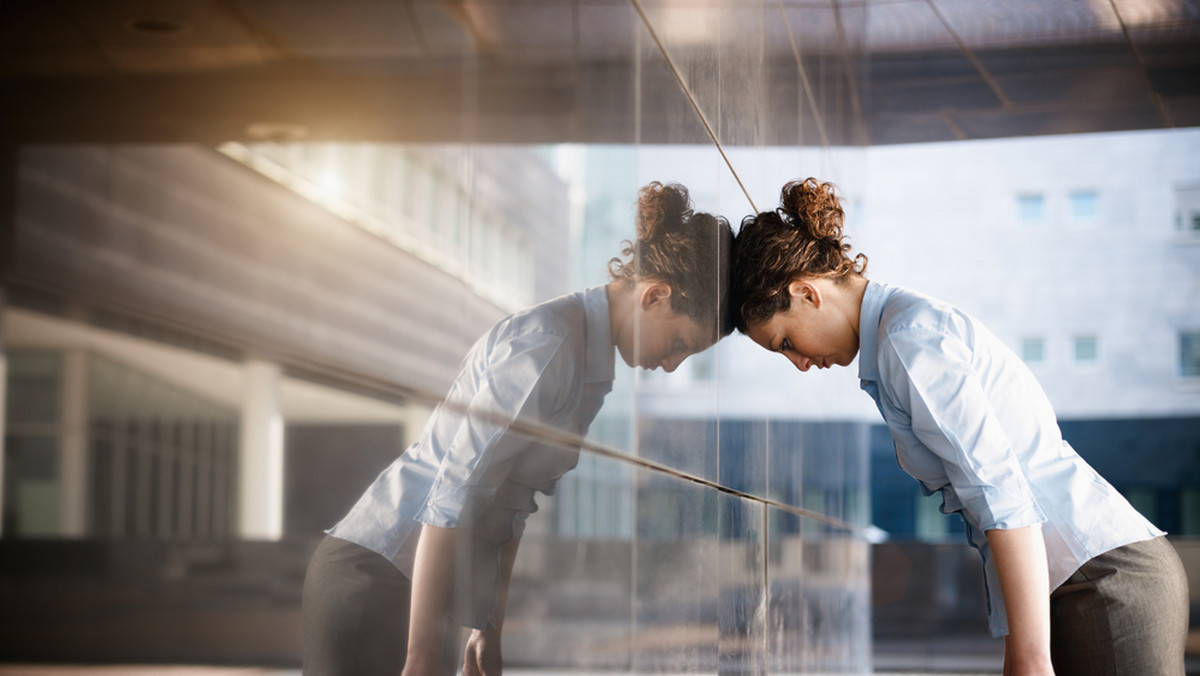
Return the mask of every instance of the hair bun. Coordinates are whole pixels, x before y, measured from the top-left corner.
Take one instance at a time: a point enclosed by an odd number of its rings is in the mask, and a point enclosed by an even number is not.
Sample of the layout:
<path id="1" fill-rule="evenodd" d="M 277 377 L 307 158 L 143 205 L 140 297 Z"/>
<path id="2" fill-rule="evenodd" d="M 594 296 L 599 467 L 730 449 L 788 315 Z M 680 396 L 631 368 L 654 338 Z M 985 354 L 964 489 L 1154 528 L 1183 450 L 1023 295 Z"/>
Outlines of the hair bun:
<path id="1" fill-rule="evenodd" d="M 811 177 L 803 180 L 794 180 L 786 183 L 781 192 L 779 215 L 791 225 L 801 228 L 811 237 L 816 239 L 831 238 L 840 241 L 843 229 L 844 215 L 833 183 L 821 182 Z"/>
<path id="2" fill-rule="evenodd" d="M 647 243 L 658 241 L 671 230 L 664 224 L 685 223 L 691 218 L 692 212 L 689 195 L 686 187 L 677 183 L 664 184 L 654 181 L 639 189 L 636 224 L 638 240 Z"/>

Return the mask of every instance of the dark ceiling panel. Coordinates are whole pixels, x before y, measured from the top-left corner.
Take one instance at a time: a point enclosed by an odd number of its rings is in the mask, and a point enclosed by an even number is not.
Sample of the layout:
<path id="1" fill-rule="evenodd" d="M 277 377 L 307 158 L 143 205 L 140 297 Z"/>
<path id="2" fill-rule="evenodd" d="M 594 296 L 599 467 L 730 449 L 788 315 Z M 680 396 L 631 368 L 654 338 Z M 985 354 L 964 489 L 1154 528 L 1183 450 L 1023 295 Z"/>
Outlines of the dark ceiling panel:
<path id="1" fill-rule="evenodd" d="M 467 23 L 468 28 L 483 53 L 513 56 L 520 56 L 525 54 L 544 55 L 556 53 L 569 55 L 576 42 L 576 24 L 573 3 L 504 5 L 484 2 L 468 2 L 462 4 L 457 10 Z"/>
<path id="2" fill-rule="evenodd" d="M 340 0 L 333 11 L 323 3 L 297 2 L 293 0 L 242 0 L 239 5 L 243 17 L 267 43 L 291 57 L 320 60 L 341 60 L 416 59 L 425 55 L 408 6 L 403 2 L 359 2 Z"/>
<path id="3" fill-rule="evenodd" d="M 0 4 L 0 143 L 43 141 L 217 142 L 271 138 L 277 129 L 302 138 L 392 141 L 633 142 L 687 143 L 708 141 L 703 127 L 632 4 L 625 0 L 112 0 L 7 0 Z M 876 144 L 1194 124 L 1200 88 L 1200 0 L 1160 1 L 1108 0 L 891 0 L 748 2 L 741 0 L 641 0 L 658 34 L 719 136 L 729 144 Z"/>
<path id="4" fill-rule="evenodd" d="M 871 139 L 873 143 L 883 145 L 901 143 L 945 142 L 958 140 L 954 128 L 941 116 L 927 115 L 925 116 L 879 116 L 872 118 L 871 131 Z"/>
<path id="5" fill-rule="evenodd" d="M 1200 126 L 1200 96 L 1174 98 L 1163 103 L 1172 124 L 1178 127 Z"/>
<path id="6" fill-rule="evenodd" d="M 1088 70 L 1057 71 L 1053 70 L 1015 75 L 997 76 L 997 80 L 1010 101 L 1017 106 L 1030 105 L 1059 104 L 1064 106 L 1124 102 L 1148 102 L 1149 96 L 1145 80 L 1140 70 L 1133 66 L 1114 68 L 1099 68 Z"/>
<path id="7" fill-rule="evenodd" d="M 871 95 L 871 106 L 873 111 L 885 111 L 889 113 L 901 113 L 936 112 L 946 110 L 973 110 L 997 108 L 1000 104 L 996 95 L 981 77 L 969 77 L 955 80 L 918 82 L 874 88 Z"/>
<path id="8" fill-rule="evenodd" d="M 1018 136 L 1106 132 L 1157 128 L 1162 126 L 1159 116 L 1154 106 L 1148 104 L 1116 106 L 1091 109 L 1074 107 L 1064 110 L 1025 111 L 1011 112 L 976 112 L 957 115 L 956 119 L 968 138 L 996 138 Z"/>

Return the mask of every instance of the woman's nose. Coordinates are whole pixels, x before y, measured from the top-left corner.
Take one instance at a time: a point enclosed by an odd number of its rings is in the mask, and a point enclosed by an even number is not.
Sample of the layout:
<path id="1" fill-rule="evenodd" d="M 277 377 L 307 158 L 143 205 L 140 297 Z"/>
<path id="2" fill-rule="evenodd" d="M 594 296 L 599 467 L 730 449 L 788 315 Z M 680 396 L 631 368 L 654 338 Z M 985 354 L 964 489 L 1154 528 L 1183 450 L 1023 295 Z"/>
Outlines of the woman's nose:
<path id="1" fill-rule="evenodd" d="M 669 357 L 662 362 L 661 366 L 665 372 L 670 373 L 676 370 L 686 358 L 686 354 Z"/>
<path id="2" fill-rule="evenodd" d="M 808 358 L 797 354 L 795 355 L 788 355 L 788 357 L 799 371 L 805 372 L 810 368 L 813 362 Z"/>

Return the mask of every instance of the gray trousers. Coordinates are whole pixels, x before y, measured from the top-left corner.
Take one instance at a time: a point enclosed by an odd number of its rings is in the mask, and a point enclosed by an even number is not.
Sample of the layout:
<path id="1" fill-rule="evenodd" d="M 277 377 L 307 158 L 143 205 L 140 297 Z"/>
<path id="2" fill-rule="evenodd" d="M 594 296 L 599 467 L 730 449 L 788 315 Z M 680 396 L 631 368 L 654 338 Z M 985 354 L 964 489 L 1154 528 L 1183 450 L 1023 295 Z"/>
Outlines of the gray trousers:
<path id="1" fill-rule="evenodd" d="M 1091 559 L 1051 594 L 1051 650 L 1056 676 L 1183 676 L 1185 644 L 1188 627 L 1189 597 L 1186 577 L 1178 555 L 1164 536 L 1147 541 L 1126 545 Z"/>
<path id="2" fill-rule="evenodd" d="M 326 536 L 313 555 L 306 573 L 302 599 L 303 643 L 303 676 L 399 676 L 405 663 L 411 593 L 410 580 L 378 553 L 338 538 Z M 446 660 L 450 674 L 458 662 L 456 641 L 448 640 Z M 457 636 L 456 628 L 446 636 Z"/>

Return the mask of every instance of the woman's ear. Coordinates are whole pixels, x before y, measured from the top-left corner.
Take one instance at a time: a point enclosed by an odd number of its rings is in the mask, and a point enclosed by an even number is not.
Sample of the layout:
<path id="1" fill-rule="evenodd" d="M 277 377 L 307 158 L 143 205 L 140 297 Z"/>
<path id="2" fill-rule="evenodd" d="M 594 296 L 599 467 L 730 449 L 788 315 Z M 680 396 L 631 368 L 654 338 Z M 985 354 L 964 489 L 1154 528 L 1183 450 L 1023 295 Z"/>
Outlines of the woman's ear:
<path id="1" fill-rule="evenodd" d="M 662 282 L 651 282 L 642 288 L 639 300 L 642 311 L 647 311 L 660 302 L 668 302 L 672 291 L 670 285 Z"/>
<path id="2" fill-rule="evenodd" d="M 801 279 L 797 279 L 788 284 L 788 290 L 792 301 L 811 305 L 815 308 L 820 306 L 823 299 L 819 288 L 811 280 Z"/>

